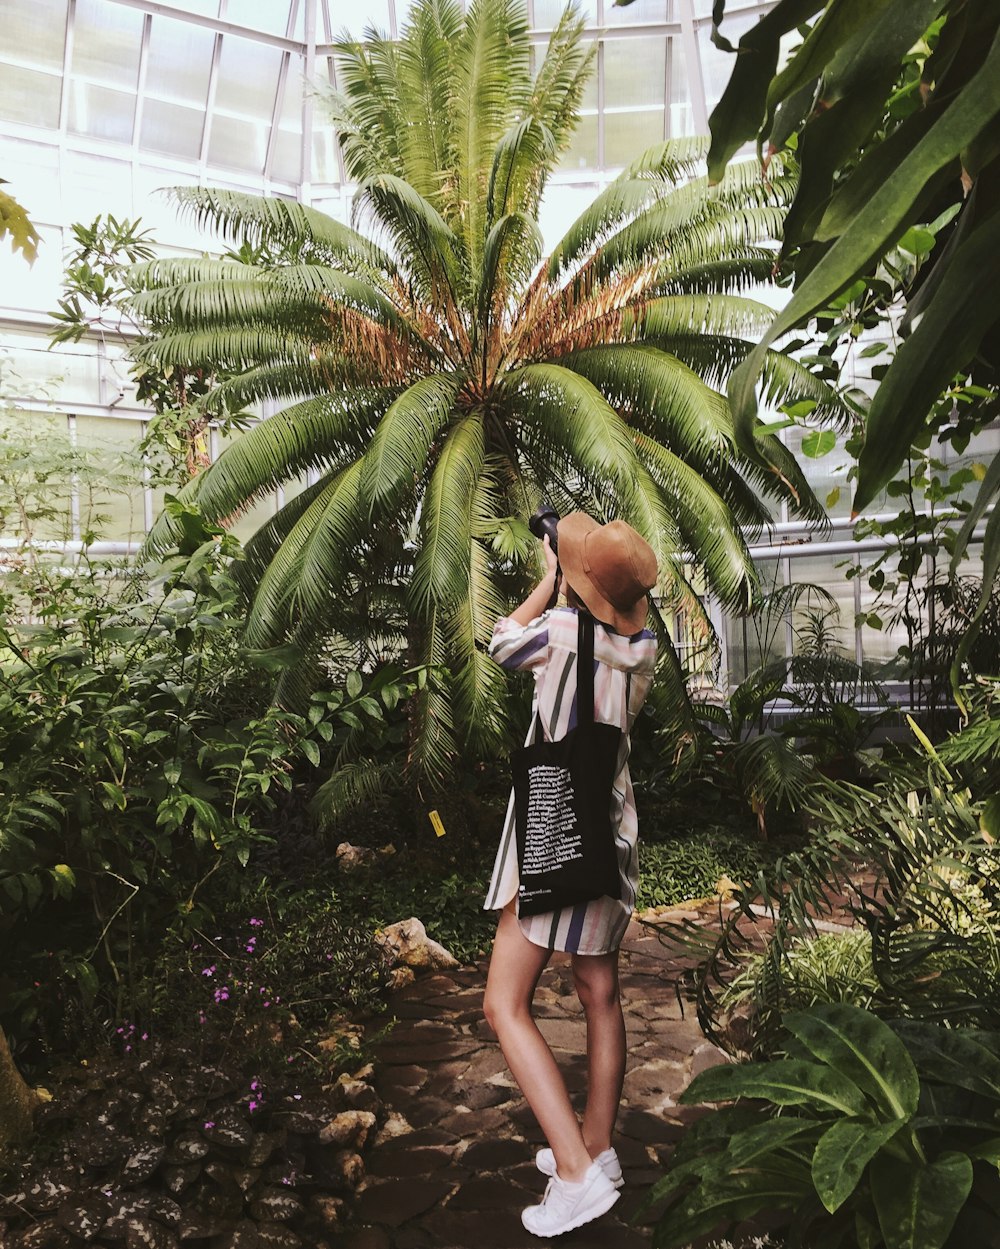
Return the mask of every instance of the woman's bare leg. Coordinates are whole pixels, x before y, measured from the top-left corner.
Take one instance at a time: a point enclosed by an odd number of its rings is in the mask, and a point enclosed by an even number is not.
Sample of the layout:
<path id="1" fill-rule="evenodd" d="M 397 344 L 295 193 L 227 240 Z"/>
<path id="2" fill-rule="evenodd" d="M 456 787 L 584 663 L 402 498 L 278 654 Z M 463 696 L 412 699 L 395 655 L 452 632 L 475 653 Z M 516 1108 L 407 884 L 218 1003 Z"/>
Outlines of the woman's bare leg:
<path id="1" fill-rule="evenodd" d="M 603 955 L 572 955 L 572 968 L 577 992 L 585 1012 L 587 1024 L 588 1092 L 582 1130 L 583 1139 L 591 1156 L 595 1157 L 609 1148 L 621 1097 L 626 1063 L 626 1037 L 618 977 L 618 951 Z"/>
<path id="2" fill-rule="evenodd" d="M 592 1162 L 561 1075 L 551 1052 L 531 1014 L 532 995 L 552 952 L 529 941 L 522 933 L 512 907 L 502 911 L 493 950 L 484 999 L 484 1014 L 497 1035 L 508 1066 L 554 1152 L 559 1177 L 570 1182 L 579 1182 Z"/>

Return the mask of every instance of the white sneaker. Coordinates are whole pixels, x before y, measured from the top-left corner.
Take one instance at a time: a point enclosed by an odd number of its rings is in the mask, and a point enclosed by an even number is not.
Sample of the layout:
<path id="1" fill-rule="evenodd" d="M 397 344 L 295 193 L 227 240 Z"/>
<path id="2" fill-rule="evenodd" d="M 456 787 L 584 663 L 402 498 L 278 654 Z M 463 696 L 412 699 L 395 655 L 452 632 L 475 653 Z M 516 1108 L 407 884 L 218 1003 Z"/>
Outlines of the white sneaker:
<path id="1" fill-rule="evenodd" d="M 612 1147 L 595 1157 L 593 1161 L 599 1164 L 616 1188 L 621 1188 L 624 1184 L 623 1174 L 616 1150 Z M 537 1152 L 535 1160 L 536 1167 L 543 1175 L 552 1176 L 556 1174 L 556 1163 L 553 1151 L 548 1148 L 543 1148 Z"/>
<path id="2" fill-rule="evenodd" d="M 601 1166 L 593 1162 L 580 1183 L 570 1183 L 554 1175 L 550 1177 L 544 1196 L 540 1204 L 527 1207 L 522 1212 L 522 1223 L 529 1232 L 540 1237 L 553 1237 L 574 1229 L 602 1215 L 614 1205 L 620 1194 Z"/>

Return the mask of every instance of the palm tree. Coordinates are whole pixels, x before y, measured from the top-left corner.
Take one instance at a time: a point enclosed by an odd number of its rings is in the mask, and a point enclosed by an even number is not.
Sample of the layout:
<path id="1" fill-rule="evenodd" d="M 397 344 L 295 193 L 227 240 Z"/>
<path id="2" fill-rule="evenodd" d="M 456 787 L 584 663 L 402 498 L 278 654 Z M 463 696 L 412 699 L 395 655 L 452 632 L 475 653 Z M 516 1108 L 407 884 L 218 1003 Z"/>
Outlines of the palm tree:
<path id="1" fill-rule="evenodd" d="M 221 521 L 309 469 L 319 476 L 250 538 L 243 575 L 252 595 L 246 634 L 251 646 L 284 647 L 303 660 L 286 674 L 286 694 L 331 637 L 350 633 L 360 611 L 404 621 L 411 656 L 447 674 L 424 690 L 414 712 L 412 761 L 440 775 L 460 741 L 495 750 L 505 730 L 504 681 L 482 650 L 511 584 L 535 558 L 524 521 L 544 495 L 559 509 L 625 517 L 650 541 L 663 565 L 666 593 L 692 602 L 684 562 L 694 558 L 712 591 L 729 605 L 748 606 L 756 583 L 740 526 L 759 529 L 770 517 L 762 495 L 781 487 L 735 448 L 729 407 L 718 391 L 773 313 L 744 292 L 768 276 L 794 180 L 779 167 L 765 183 L 755 166 L 733 166 L 716 188 L 697 175 L 707 147 L 701 140 L 670 141 L 646 152 L 592 202 L 547 257 L 536 220 L 545 185 L 572 133 L 593 55 L 573 9 L 566 10 L 533 77 L 525 5 L 517 0 L 473 0 L 465 16 L 457 0 L 419 0 L 398 44 L 369 31 L 365 41 L 341 44 L 341 91 L 330 103 L 349 174 L 357 184 L 351 227 L 291 201 L 202 188 L 173 190 L 182 208 L 258 259 L 253 265 L 232 260 L 159 260 L 140 268 L 135 306 L 152 327 L 139 358 L 163 366 L 223 368 L 232 375 L 204 401 L 216 413 L 266 399 L 281 409 L 244 434 L 182 492 L 210 518 Z M 772 354 L 766 384 L 772 400 L 811 398 L 831 410 L 836 397 L 793 360 Z M 801 514 L 819 519 L 823 512 L 782 444 L 761 432 Z M 155 548 L 171 540 L 171 522 L 164 515 L 149 538 Z"/>

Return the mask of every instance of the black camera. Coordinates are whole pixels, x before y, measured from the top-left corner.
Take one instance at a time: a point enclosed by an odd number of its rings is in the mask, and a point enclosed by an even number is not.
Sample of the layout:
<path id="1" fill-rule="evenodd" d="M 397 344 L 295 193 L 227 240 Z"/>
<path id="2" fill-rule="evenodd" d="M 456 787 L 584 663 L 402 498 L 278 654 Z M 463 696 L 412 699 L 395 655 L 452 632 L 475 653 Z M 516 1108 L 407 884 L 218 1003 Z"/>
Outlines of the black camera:
<path id="1" fill-rule="evenodd" d="M 528 526 L 532 534 L 540 540 L 548 536 L 551 548 L 555 554 L 558 550 L 557 525 L 559 518 L 558 512 L 548 502 L 543 502 L 530 518 L 528 522 Z"/>

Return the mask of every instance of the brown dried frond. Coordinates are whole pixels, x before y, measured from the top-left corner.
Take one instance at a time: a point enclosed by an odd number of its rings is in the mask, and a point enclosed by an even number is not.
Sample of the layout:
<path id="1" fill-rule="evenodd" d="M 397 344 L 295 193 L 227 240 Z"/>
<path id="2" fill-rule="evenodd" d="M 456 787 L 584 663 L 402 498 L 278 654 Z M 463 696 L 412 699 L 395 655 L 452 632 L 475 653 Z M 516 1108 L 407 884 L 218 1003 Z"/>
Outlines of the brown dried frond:
<path id="1" fill-rule="evenodd" d="M 644 303 L 644 294 L 655 278 L 658 265 L 648 263 L 639 268 L 617 275 L 612 281 L 603 283 L 580 282 L 576 279 L 550 299 L 538 313 L 535 324 L 519 339 L 520 357 L 531 359 L 552 357 L 621 338 L 626 317 L 633 320 L 641 319 Z"/>

